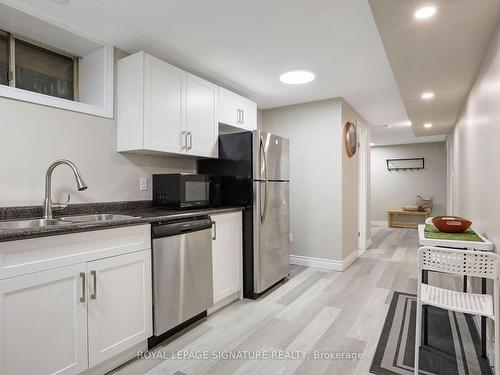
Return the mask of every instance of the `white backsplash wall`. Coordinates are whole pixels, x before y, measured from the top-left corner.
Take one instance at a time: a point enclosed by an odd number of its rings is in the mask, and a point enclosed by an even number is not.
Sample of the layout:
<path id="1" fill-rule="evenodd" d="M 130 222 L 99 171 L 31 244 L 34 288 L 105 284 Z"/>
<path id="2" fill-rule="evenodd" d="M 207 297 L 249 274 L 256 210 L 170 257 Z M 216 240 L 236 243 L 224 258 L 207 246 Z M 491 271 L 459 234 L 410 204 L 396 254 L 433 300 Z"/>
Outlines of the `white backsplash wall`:
<path id="1" fill-rule="evenodd" d="M 405 205 L 415 205 L 416 196 L 421 195 L 425 197 L 429 196 L 433 197 L 434 208 L 432 214 L 434 216 L 446 214 L 446 151 L 444 142 L 411 144 L 389 146 L 371 147 L 371 183 L 372 221 L 387 221 L 387 209 L 400 209 Z M 415 157 L 425 157 L 425 169 L 420 171 L 414 171 L 388 172 L 385 159 L 396 158 L 412 158 Z"/>
<path id="2" fill-rule="evenodd" d="M 108 119 L 4 98 L 0 98 L 0 206 L 41 205 L 44 195 L 44 185 L 46 168 L 55 160 L 65 158 L 74 162 L 80 170 L 88 186 L 87 191 L 77 192 L 73 172 L 66 165 L 59 166 L 54 170 L 52 182 L 53 200 L 65 201 L 67 194 L 72 194 L 71 203 L 116 201 L 129 200 L 151 200 L 151 175 L 155 173 L 194 172 L 196 167 L 194 159 L 131 154 L 121 154 L 116 152 L 116 119 Z M 148 176 L 148 191 L 139 191 L 139 177 Z M 115 57 L 119 58 L 125 55 L 119 51 L 115 51 Z"/>

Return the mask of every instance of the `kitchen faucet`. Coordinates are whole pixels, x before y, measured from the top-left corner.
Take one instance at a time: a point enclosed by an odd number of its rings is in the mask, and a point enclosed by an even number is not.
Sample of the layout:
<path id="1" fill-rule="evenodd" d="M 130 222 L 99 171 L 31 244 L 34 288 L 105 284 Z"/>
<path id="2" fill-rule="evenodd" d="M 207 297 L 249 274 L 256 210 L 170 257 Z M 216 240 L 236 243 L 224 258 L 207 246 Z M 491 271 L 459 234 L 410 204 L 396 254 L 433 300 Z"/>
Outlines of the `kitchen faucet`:
<path id="1" fill-rule="evenodd" d="M 60 159 L 51 164 L 48 168 L 46 173 L 45 186 L 45 196 L 43 204 L 43 219 L 52 219 L 52 209 L 62 210 L 68 206 L 70 199 L 69 193 L 66 203 L 52 203 L 51 194 L 51 179 L 53 170 L 59 165 L 64 164 L 68 165 L 73 171 L 75 176 L 78 189 L 80 191 L 86 190 L 87 186 L 82 177 L 78 169 L 75 164 L 68 160 Z"/>

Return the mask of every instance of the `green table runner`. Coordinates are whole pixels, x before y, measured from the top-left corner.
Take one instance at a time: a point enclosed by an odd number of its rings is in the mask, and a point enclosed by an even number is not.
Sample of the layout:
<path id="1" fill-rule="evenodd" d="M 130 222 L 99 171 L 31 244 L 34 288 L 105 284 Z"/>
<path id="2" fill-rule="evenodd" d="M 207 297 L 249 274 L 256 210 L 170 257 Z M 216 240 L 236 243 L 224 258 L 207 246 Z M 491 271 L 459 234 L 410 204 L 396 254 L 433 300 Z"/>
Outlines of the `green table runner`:
<path id="1" fill-rule="evenodd" d="M 484 242 L 478 235 L 476 232 L 469 228 L 465 232 L 461 233 L 447 233 L 443 232 L 438 229 L 432 224 L 426 224 L 425 228 L 424 233 L 425 238 L 430 239 L 452 240 L 459 241 L 467 241 Z"/>

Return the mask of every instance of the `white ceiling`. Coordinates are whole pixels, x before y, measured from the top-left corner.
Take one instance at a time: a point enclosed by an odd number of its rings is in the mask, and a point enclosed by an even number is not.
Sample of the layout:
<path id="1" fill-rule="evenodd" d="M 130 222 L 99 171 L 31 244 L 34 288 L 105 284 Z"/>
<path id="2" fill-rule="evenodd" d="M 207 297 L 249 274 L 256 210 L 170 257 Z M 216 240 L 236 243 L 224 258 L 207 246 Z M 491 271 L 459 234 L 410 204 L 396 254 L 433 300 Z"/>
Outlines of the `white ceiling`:
<path id="1" fill-rule="evenodd" d="M 140 1 L 108 0 L 0 0 L 22 9 L 37 12 L 43 16 L 94 36 L 129 52 L 144 50 L 178 66 L 236 91 L 257 101 L 261 109 L 341 96 L 348 100 L 370 124 L 383 124 L 407 121 L 407 115 L 368 4 L 365 0 L 213 0 L 209 1 L 189 0 L 144 0 Z M 317 80 L 302 86 L 283 85 L 278 76 L 284 71 L 293 68 L 306 68 L 316 72 Z M 65 5 L 57 4 L 66 1 Z"/>
<path id="2" fill-rule="evenodd" d="M 393 124 L 392 128 L 374 129 L 375 142 L 388 144 L 436 141 L 426 136 L 446 133 L 455 123 L 500 16 L 500 0 L 335 0 L 251 0 L 214 0 L 210 1 L 182 0 L 144 0 L 140 1 L 108 0 L 0 0 L 5 3 L 93 36 L 129 52 L 144 50 L 176 65 L 255 100 L 262 109 L 334 97 L 345 97 L 371 125 Z M 310 84 L 295 86 L 282 84 L 278 78 L 282 72 L 294 68 L 305 68 L 316 72 L 317 79 Z M 437 15 L 431 20 L 418 23 L 413 16 L 416 8 L 431 3 L 438 7 Z M 424 103 L 419 95 L 426 90 L 435 91 L 436 99 Z M 421 127 L 426 121 L 435 124 L 431 130 Z M 409 119 L 413 124 L 411 128 L 400 124 L 408 124 Z"/>
<path id="3" fill-rule="evenodd" d="M 376 146 L 398 145 L 403 144 L 423 143 L 438 142 L 442 142 L 446 140 L 446 135 L 442 135 L 422 136 L 416 137 L 413 132 L 411 126 L 407 125 L 392 125 L 391 128 L 383 127 L 372 127 L 371 132 L 371 142 Z"/>
<path id="4" fill-rule="evenodd" d="M 414 134 L 418 136 L 446 133 L 454 126 L 476 75 L 500 16 L 500 0 L 368 0 L 409 117 L 413 124 Z M 416 21 L 413 16 L 415 10 L 424 5 L 437 5 L 437 14 L 431 19 L 424 21 Z M 423 91 L 433 91 L 436 96 L 432 101 L 425 102 L 419 97 Z M 431 122 L 433 126 L 430 130 L 422 127 L 425 122 Z"/>

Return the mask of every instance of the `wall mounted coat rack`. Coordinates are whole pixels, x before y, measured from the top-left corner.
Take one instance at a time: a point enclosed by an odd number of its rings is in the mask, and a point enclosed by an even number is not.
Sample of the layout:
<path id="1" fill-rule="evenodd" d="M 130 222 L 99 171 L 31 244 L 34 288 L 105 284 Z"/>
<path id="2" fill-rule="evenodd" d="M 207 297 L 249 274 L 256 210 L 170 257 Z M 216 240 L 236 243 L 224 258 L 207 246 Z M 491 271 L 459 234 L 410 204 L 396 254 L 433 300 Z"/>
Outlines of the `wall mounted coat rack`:
<path id="1" fill-rule="evenodd" d="M 409 171 L 420 170 L 425 169 L 425 162 L 424 158 L 402 158 L 398 159 L 386 159 L 387 171 Z"/>

